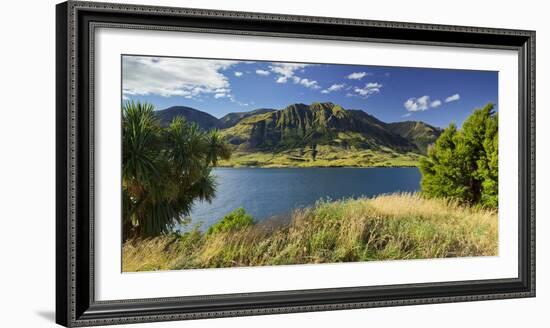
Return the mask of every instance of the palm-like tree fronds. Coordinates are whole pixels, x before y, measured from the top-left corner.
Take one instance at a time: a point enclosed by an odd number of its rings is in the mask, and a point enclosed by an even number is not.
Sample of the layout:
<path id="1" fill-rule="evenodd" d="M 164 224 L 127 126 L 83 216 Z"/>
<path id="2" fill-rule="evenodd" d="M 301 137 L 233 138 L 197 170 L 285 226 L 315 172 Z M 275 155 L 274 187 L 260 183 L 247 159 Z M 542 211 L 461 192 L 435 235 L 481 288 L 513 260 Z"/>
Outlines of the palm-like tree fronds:
<path id="1" fill-rule="evenodd" d="M 230 155 L 230 150 L 217 131 L 204 132 L 195 124 L 190 124 L 181 118 L 175 118 L 168 127 L 162 128 L 151 104 L 130 101 L 124 104 L 123 109 L 122 137 L 123 149 L 122 183 L 123 189 L 123 231 L 124 239 L 135 237 L 154 236 L 171 231 L 175 225 L 180 222 L 182 217 L 189 215 L 195 200 L 211 201 L 215 197 L 216 185 L 211 173 L 211 167 L 216 165 L 219 158 L 228 159 Z"/>

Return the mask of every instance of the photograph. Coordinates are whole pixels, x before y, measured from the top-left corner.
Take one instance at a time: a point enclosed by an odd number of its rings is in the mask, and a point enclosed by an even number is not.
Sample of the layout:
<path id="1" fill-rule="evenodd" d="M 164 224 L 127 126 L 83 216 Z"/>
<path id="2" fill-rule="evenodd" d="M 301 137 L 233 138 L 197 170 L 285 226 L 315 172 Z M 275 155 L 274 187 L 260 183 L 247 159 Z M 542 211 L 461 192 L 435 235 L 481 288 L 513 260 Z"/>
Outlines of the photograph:
<path id="1" fill-rule="evenodd" d="M 498 183 L 498 129 L 499 71 L 348 64 L 263 61 L 245 59 L 172 57 L 137 54 L 121 54 L 121 141 L 122 147 L 121 182 L 122 272 L 130 272 L 307 264 L 499 256 Z"/>

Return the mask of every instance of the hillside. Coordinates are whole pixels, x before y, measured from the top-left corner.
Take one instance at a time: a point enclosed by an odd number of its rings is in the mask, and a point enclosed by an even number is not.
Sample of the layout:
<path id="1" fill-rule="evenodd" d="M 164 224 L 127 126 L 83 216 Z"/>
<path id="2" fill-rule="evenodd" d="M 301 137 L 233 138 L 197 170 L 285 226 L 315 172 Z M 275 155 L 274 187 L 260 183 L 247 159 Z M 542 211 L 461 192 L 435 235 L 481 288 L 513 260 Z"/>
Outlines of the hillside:
<path id="1" fill-rule="evenodd" d="M 440 134 L 440 130 L 422 122 L 413 122 L 385 123 L 361 110 L 346 110 L 337 104 L 328 103 L 293 104 L 279 110 L 269 109 L 258 109 L 250 112 L 230 113 L 219 119 L 211 115 L 192 108 L 180 106 L 170 108 L 157 112 L 164 126 L 176 116 L 182 116 L 188 121 L 197 123 L 200 127 L 206 130 L 217 128 L 233 148 L 232 160 L 220 162 L 222 166 L 300 167 L 321 166 L 358 166 L 362 167 L 381 166 L 416 166 L 420 157 L 426 153 L 427 146 L 435 141 Z"/>
<path id="2" fill-rule="evenodd" d="M 229 113 L 219 119 L 209 114 L 193 108 L 184 106 L 173 106 L 156 112 L 163 126 L 167 125 L 176 117 L 182 117 L 187 121 L 196 123 L 200 127 L 205 130 L 215 129 L 213 128 L 222 129 L 227 128 L 235 125 L 241 120 L 250 116 L 276 111 L 275 109 L 258 109 L 247 112 L 243 112 Z"/>
<path id="3" fill-rule="evenodd" d="M 438 138 L 442 131 L 441 129 L 429 125 L 423 122 L 413 121 L 408 121 L 404 122 L 398 122 L 386 124 L 390 131 L 403 137 L 415 144 L 422 153 L 427 153 L 427 147 L 434 142 Z"/>
<path id="4" fill-rule="evenodd" d="M 183 117 L 187 121 L 196 123 L 200 127 L 205 130 L 209 130 L 218 127 L 219 122 L 217 118 L 207 113 L 198 110 L 193 108 L 182 106 L 175 106 L 162 110 L 156 112 L 161 122 L 161 125 L 166 126 L 176 117 Z"/>
<path id="5" fill-rule="evenodd" d="M 314 147 L 318 145 L 333 145 L 343 148 L 376 149 L 385 146 L 398 151 L 413 151 L 417 150 L 416 146 L 408 140 L 387 130 L 382 122 L 362 111 L 345 110 L 340 106 L 330 103 L 314 103 L 310 105 L 300 104 L 293 104 L 281 110 L 258 115 L 251 116 L 242 120 L 232 127 L 223 131 L 229 142 L 242 150 L 278 151 L 304 147 Z"/>
<path id="6" fill-rule="evenodd" d="M 227 128 L 233 126 L 243 119 L 251 116 L 275 111 L 277 110 L 273 109 L 261 108 L 262 109 L 258 109 L 247 112 L 230 113 L 226 115 L 219 119 L 218 123 L 218 127 L 222 129 Z"/>

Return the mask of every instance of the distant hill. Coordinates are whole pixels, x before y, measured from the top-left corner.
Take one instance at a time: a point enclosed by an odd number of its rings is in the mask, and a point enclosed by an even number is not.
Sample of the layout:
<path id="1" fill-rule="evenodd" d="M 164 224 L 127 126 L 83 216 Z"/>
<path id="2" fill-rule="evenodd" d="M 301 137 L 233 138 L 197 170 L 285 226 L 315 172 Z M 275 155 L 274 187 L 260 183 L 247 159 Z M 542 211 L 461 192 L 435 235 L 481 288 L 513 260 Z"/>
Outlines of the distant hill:
<path id="1" fill-rule="evenodd" d="M 188 121 L 196 123 L 200 127 L 205 130 L 209 130 L 214 128 L 223 129 L 233 126 L 244 118 L 259 114 L 276 111 L 275 109 L 262 108 L 246 112 L 239 112 L 226 114 L 226 115 L 219 119 L 209 114 L 193 108 L 184 106 L 173 106 L 156 112 L 161 122 L 161 125 L 166 126 L 176 117 L 182 117 Z"/>
<path id="2" fill-rule="evenodd" d="M 232 160 L 220 165 L 233 166 L 360 166 L 415 166 L 421 156 L 426 154 L 427 147 L 434 142 L 441 133 L 441 129 L 429 125 L 425 123 L 412 121 L 392 123 L 385 123 L 362 110 L 349 110 L 327 101 L 326 103 L 292 104 L 280 110 L 262 108 L 247 112 L 231 113 L 219 119 L 211 115 L 189 107 L 175 106 L 156 112 L 165 127 L 174 117 L 181 116 L 190 122 L 194 122 L 204 130 L 218 129 L 233 148 Z"/>
<path id="3" fill-rule="evenodd" d="M 230 113 L 226 115 L 219 119 L 219 128 L 227 128 L 233 126 L 243 119 L 250 116 L 276 111 L 276 109 L 272 109 L 262 108 L 246 112 Z"/>
<path id="4" fill-rule="evenodd" d="M 401 122 L 391 123 L 387 124 L 390 131 L 401 136 L 414 143 L 419 149 L 422 153 L 426 153 L 429 145 L 434 143 L 437 138 L 438 138 L 442 131 L 440 128 L 434 127 L 423 122 L 415 121 L 407 121 L 405 122 Z"/>
<path id="5" fill-rule="evenodd" d="M 205 130 L 209 130 L 217 127 L 219 123 L 217 118 L 207 113 L 198 110 L 193 108 L 182 106 L 175 106 L 162 110 L 156 112 L 161 122 L 161 125 L 166 126 L 176 117 L 183 117 L 187 121 L 196 123 L 199 127 Z"/>
<path id="6" fill-rule="evenodd" d="M 346 148 L 377 149 L 383 146 L 402 152 L 418 150 L 416 146 L 409 140 L 386 129 L 385 124 L 374 117 L 360 110 L 346 110 L 340 106 L 332 103 L 314 103 L 310 105 L 302 104 L 293 104 L 281 110 L 250 116 L 243 119 L 233 126 L 223 131 L 229 142 L 238 146 L 242 150 L 278 151 L 302 147 L 329 144 Z"/>

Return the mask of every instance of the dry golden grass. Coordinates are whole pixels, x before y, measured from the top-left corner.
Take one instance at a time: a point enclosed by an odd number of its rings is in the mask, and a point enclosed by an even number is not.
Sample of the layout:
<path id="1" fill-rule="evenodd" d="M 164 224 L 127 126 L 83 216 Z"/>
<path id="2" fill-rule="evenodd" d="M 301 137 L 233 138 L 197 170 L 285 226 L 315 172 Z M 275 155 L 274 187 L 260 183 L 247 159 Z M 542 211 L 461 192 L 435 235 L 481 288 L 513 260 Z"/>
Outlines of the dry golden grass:
<path id="1" fill-rule="evenodd" d="M 246 266 L 364 261 L 402 259 L 417 259 L 476 256 L 493 256 L 498 254 L 498 216 L 496 211 L 460 205 L 456 202 L 440 199 L 426 199 L 417 194 L 394 194 L 380 196 L 370 199 L 366 198 L 317 203 L 314 207 L 295 211 L 289 224 L 270 229 L 260 224 L 234 231 L 211 234 L 204 234 L 196 230 L 185 234 L 130 241 L 123 244 L 123 271 L 136 271 Z"/>

